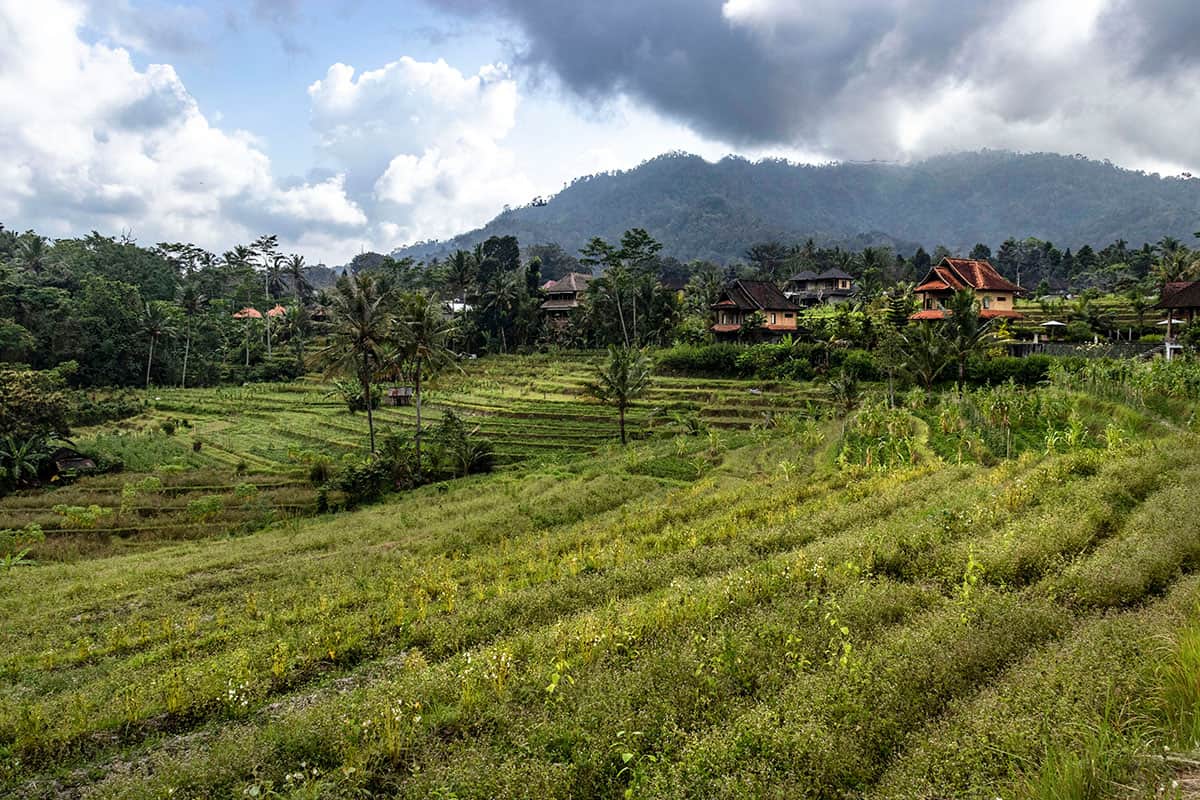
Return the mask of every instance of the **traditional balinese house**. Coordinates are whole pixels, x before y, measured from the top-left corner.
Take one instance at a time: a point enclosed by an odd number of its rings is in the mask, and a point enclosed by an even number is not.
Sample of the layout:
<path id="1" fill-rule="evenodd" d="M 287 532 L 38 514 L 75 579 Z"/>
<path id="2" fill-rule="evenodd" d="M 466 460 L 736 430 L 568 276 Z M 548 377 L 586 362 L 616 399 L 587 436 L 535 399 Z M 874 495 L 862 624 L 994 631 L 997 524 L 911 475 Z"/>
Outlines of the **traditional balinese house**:
<path id="1" fill-rule="evenodd" d="M 802 271 L 789 278 L 785 283 L 784 294 L 800 306 L 812 306 L 820 304 L 837 304 L 846 302 L 857 292 L 853 284 L 853 276 L 835 267 L 820 274 L 810 271 Z"/>
<path id="2" fill-rule="evenodd" d="M 549 282 L 542 287 L 548 298 L 539 306 L 553 325 L 566 325 L 574 311 L 581 305 L 581 296 L 586 290 L 592 276 L 588 274 L 571 272 L 558 280 Z"/>
<path id="3" fill-rule="evenodd" d="M 736 279 L 726 285 L 716 303 L 711 306 L 717 320 L 710 330 L 720 338 L 735 338 L 755 314 L 762 314 L 763 323 L 751 335 L 768 339 L 797 329 L 799 307 L 784 295 L 774 283 L 766 281 L 757 281 Z"/>
<path id="4" fill-rule="evenodd" d="M 915 290 L 921 309 L 911 316 L 912 320 L 938 320 L 947 318 L 946 304 L 955 293 L 965 289 L 973 292 L 980 305 L 980 317 L 986 319 L 1023 319 L 1024 315 L 1015 310 L 1015 297 L 1024 292 L 1020 287 L 1006 279 L 986 260 L 953 258 L 947 257 L 932 268 Z"/>

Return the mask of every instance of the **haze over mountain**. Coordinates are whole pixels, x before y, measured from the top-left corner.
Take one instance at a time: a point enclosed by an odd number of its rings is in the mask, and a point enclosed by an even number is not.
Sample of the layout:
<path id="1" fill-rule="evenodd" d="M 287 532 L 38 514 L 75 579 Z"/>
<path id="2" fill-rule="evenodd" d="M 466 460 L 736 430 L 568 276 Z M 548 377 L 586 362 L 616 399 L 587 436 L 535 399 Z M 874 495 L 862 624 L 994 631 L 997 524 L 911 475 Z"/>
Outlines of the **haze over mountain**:
<path id="1" fill-rule="evenodd" d="M 665 154 L 630 170 L 579 178 L 546 202 L 506 210 L 483 227 L 445 241 L 421 243 L 395 251 L 397 255 L 428 258 L 471 246 L 492 235 L 516 235 L 523 245 L 554 242 L 574 253 L 595 235 L 614 241 L 629 227 L 643 227 L 664 244 L 664 253 L 680 259 L 738 260 L 751 244 L 773 240 L 791 243 L 813 237 L 820 244 L 844 243 L 855 247 L 889 242 L 906 256 L 920 244 L 931 250 L 938 244 L 964 250 L 981 241 L 995 247 L 1007 238 L 1036 236 L 1064 248 L 1105 244 L 1121 237 L 1136 245 L 1170 235 L 1188 242 L 1200 227 L 1200 180 L 1186 176 L 1166 178 L 1076 156 L 985 151 L 937 156 L 909 165 L 874 162 L 810 166 L 771 160 L 756 162 L 731 157 L 714 164 L 689 154 Z"/>

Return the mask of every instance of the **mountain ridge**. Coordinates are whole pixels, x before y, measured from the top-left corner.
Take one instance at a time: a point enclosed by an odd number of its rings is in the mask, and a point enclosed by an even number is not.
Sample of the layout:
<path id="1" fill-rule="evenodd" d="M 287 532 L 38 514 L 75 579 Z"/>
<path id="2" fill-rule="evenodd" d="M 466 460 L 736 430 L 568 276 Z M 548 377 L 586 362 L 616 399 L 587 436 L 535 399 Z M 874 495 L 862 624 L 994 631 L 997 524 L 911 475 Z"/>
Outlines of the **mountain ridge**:
<path id="1" fill-rule="evenodd" d="M 418 243 L 395 250 L 394 255 L 426 259 L 468 247 L 493 235 L 516 235 L 523 245 L 554 242 L 574 253 L 595 235 L 615 241 L 626 228 L 643 227 L 664 244 L 664 253 L 682 260 L 703 259 L 724 263 L 738 260 L 749 246 L 772 239 L 790 243 L 811 238 L 824 245 L 862 246 L 888 244 L 907 255 L 919 245 L 931 250 L 939 244 L 962 251 L 981 241 L 995 248 L 1005 239 L 1034 236 L 1062 247 L 1097 246 L 1122 238 L 1135 245 L 1169 236 L 1187 241 L 1200 227 L 1200 180 L 1190 176 L 1162 177 L 1075 155 L 986 150 L 942 155 L 909 164 L 874 161 L 807 165 L 772 159 L 753 161 L 732 155 L 714 163 L 688 153 L 665 153 L 628 170 L 579 177 L 545 202 L 505 210 L 479 228 L 445 240 Z"/>

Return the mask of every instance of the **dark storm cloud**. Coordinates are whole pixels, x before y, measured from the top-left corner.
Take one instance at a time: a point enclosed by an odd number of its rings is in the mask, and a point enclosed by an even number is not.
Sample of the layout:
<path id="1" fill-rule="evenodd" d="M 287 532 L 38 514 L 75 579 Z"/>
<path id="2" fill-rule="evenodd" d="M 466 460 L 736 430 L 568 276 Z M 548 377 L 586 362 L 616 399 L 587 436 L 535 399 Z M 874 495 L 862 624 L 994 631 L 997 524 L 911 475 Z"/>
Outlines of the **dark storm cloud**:
<path id="1" fill-rule="evenodd" d="M 576 94 L 595 99 L 625 93 L 702 132 L 735 145 L 786 145 L 811 147 L 842 157 L 891 157 L 901 150 L 899 110 L 930 106 L 947 87 L 967 87 L 992 125 L 1020 124 L 1024 128 L 1007 139 L 998 131 L 970 133 L 961 146 L 1040 146 L 1045 127 L 1067 108 L 1106 105 L 1110 119 L 1095 119 L 1094 151 L 1108 154 L 1102 141 L 1108 128 L 1126 151 L 1131 148 L 1125 114 L 1147 93 L 1137 80 L 1168 84 L 1200 64 L 1200 3 L 1196 0 L 1113 0 L 1086 35 L 1091 42 L 1063 64 L 1052 43 L 1035 55 L 1024 37 L 1038 38 L 1040 20 L 1066 27 L 1088 25 L 1086 11 L 1049 22 L 1053 4 L 1022 0 L 733 0 L 478 0 L 429 0 L 433 5 L 456 14 L 484 19 L 495 17 L 517 24 L 525 36 L 515 61 L 550 72 Z M 1033 29 L 1005 27 L 1025 9 L 1034 17 Z M 1173 158 L 1199 156 L 1193 144 L 1183 152 L 1163 153 Z M 1058 146 L 1071 153 L 1071 142 Z"/>
<path id="2" fill-rule="evenodd" d="M 1102 17 L 1101 26 L 1105 37 L 1118 53 L 1131 50 L 1136 54 L 1134 61 L 1138 71 L 1152 76 L 1170 74 L 1187 65 L 1200 63 L 1200 3 L 1195 0 L 1124 0 Z"/>
<path id="3" fill-rule="evenodd" d="M 549 68 L 573 90 L 590 98 L 623 91 L 721 138 L 743 143 L 790 143 L 813 133 L 824 105 L 880 59 L 894 64 L 893 80 L 914 85 L 947 68 L 959 54 L 945 42 L 957 42 L 989 21 L 997 5 L 986 0 L 963 0 L 935 9 L 933 3 L 903 3 L 884 2 L 824 4 L 810 13 L 785 13 L 761 26 L 728 19 L 722 12 L 723 0 L 616 0 L 565 3 L 560 0 L 434 0 L 435 5 L 465 14 L 494 12 L 518 22 L 529 42 L 518 55 L 519 62 Z"/>

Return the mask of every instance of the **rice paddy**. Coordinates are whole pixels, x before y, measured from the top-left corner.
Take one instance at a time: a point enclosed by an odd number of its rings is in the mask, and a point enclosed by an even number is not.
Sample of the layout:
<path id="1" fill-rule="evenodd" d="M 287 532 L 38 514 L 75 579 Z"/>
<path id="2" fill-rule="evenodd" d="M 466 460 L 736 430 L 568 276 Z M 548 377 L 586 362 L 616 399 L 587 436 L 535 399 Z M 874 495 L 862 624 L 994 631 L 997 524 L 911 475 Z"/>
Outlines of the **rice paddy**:
<path id="1" fill-rule="evenodd" d="M 1021 445 L 1011 458 L 961 459 L 952 445 L 929 434 L 900 460 L 846 463 L 838 454 L 850 423 L 809 413 L 822 396 L 818 387 L 664 380 L 633 417 L 642 437 L 625 450 L 614 444 L 611 415 L 580 396 L 587 360 L 557 366 L 513 358 L 474 365 L 430 392 L 431 413 L 467 413 L 509 458 L 506 469 L 419 489 L 353 513 L 275 519 L 250 532 L 75 555 L 0 574 L 0 793 L 29 798 L 287 797 L 538 798 L 1151 797 L 1174 773 L 1162 754 L 1196 747 L 1197 693 L 1188 679 L 1200 595 L 1199 448 L 1187 426 L 1114 401 L 1080 398 L 1079 440 L 1053 449 Z M 366 421 L 344 413 L 313 384 L 160 394 L 147 426 L 166 418 L 188 421 L 179 472 L 165 472 L 153 502 L 177 506 L 173 482 L 238 471 L 243 483 L 282 484 L 241 493 L 245 504 L 288 490 L 304 449 L 334 454 L 361 439 Z M 993 449 L 1038 439 L 1025 429 L 994 438 Z M 411 425 L 411 409 L 384 409 L 384 426 Z M 1105 420 L 1124 421 L 1130 435 L 1104 438 Z M 708 431 L 671 421 L 671 413 L 700 416 Z"/>

